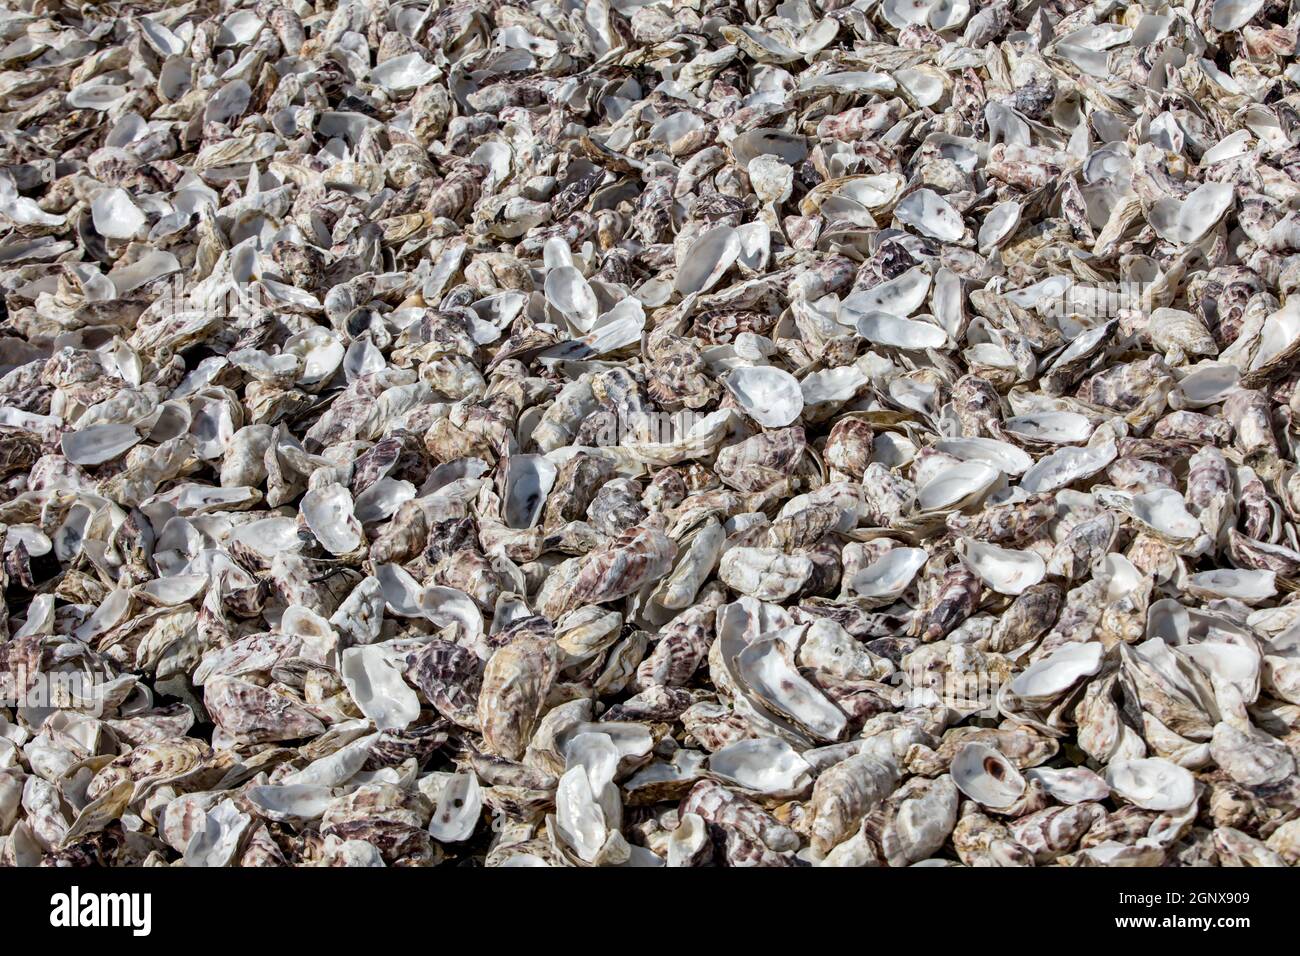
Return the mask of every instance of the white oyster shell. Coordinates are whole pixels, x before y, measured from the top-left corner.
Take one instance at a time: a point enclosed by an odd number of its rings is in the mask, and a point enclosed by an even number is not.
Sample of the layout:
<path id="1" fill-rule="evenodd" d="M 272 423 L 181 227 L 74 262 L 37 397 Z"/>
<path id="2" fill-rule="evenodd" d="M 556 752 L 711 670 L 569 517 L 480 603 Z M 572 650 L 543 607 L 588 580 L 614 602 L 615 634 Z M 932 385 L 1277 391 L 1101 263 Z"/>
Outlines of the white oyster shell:
<path id="1" fill-rule="evenodd" d="M 983 743 L 971 742 L 962 746 L 953 758 L 951 766 L 952 780 L 963 794 L 980 804 L 991 809 L 1000 810 L 1009 808 L 1025 793 L 1026 781 L 1010 760 L 997 750 Z"/>
<path id="2" fill-rule="evenodd" d="M 401 677 L 406 656 L 392 647 L 377 644 L 345 649 L 341 656 L 340 674 L 358 708 L 381 729 L 403 729 L 420 715 L 419 697 Z"/>
<path id="3" fill-rule="evenodd" d="M 354 514 L 354 504 L 350 492 L 342 485 L 335 483 L 305 493 L 302 500 L 301 513 L 308 526 L 324 548 L 334 554 L 346 554 L 356 550 L 363 540 L 361 526 Z"/>
<path id="4" fill-rule="evenodd" d="M 787 426 L 798 419 L 803 410 L 804 400 L 799 382 L 788 372 L 769 366 L 746 366 L 732 370 L 723 380 L 725 385 L 745 414 L 765 427 L 774 428 Z"/>
<path id="5" fill-rule="evenodd" d="M 1034 552 L 1009 549 L 968 538 L 961 538 L 958 545 L 958 551 L 965 563 L 989 588 L 1002 594 L 1017 595 L 1042 580 L 1046 572 L 1046 565 L 1042 558 Z"/>
<path id="6" fill-rule="evenodd" d="M 1159 812 L 1176 811 L 1188 807 L 1195 798 L 1195 779 L 1189 771 L 1163 758 L 1151 757 L 1143 759 L 1112 761 L 1106 769 L 1106 781 L 1115 795 L 1141 808 Z"/>

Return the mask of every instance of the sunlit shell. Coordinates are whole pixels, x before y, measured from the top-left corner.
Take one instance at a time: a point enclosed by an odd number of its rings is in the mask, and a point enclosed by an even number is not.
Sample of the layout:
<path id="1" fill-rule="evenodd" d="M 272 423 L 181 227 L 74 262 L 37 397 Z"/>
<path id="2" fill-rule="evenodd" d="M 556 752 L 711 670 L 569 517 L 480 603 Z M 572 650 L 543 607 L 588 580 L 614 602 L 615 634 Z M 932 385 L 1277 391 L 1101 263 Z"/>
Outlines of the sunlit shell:
<path id="1" fill-rule="evenodd" d="M 302 515 L 308 526 L 325 548 L 333 554 L 345 554 L 355 550 L 362 541 L 362 530 L 354 514 L 354 505 L 352 497 L 346 488 L 338 484 L 333 484 L 306 493 L 303 498 Z"/>
<path id="2" fill-rule="evenodd" d="M 1263 6 L 1262 0 L 1215 0 L 1211 11 L 1210 24 L 1215 30 L 1226 31 L 1236 30 L 1247 24 L 1258 12 Z"/>
<path id="3" fill-rule="evenodd" d="M 1163 758 L 1153 757 L 1144 759 L 1111 762 L 1106 771 L 1106 781 L 1116 795 L 1137 806 L 1159 812 L 1180 810 L 1190 805 L 1195 797 L 1195 779 L 1189 771 Z"/>
<path id="4" fill-rule="evenodd" d="M 364 647 L 349 648 L 342 652 L 340 671 L 342 678 L 358 707 L 380 729 L 402 729 L 419 715 L 419 702 L 415 693 L 402 678 L 404 656 L 383 645 L 371 645 Z"/>
<path id="5" fill-rule="evenodd" d="M 576 268 L 567 265 L 548 271 L 545 286 L 547 299 L 556 310 L 582 332 L 590 331 L 596 320 L 598 312 L 598 303 L 589 283 Z"/>
<path id="6" fill-rule="evenodd" d="M 1264 570 L 1253 571 L 1232 569 L 1217 569 L 1189 575 L 1186 586 L 1189 593 L 1202 598 L 1234 598 L 1248 604 L 1256 604 L 1276 595 L 1275 572 Z"/>
<path id="7" fill-rule="evenodd" d="M 743 246 L 741 237 L 735 229 L 728 226 L 719 226 L 704 233 L 687 249 L 684 260 L 675 280 L 675 288 L 682 294 L 706 291 L 714 286 L 741 254 Z"/>
<path id="8" fill-rule="evenodd" d="M 733 369 L 722 381 L 748 416 L 766 427 L 784 427 L 797 420 L 803 409 L 804 399 L 799 383 L 790 373 L 771 366 L 747 366 Z"/>
<path id="9" fill-rule="evenodd" d="M 1082 479 L 1090 477 L 1102 471 L 1115 459 L 1118 450 L 1112 442 L 1095 447 L 1064 447 L 1042 458 L 1020 478 L 1019 488 L 1031 494 L 1056 491 Z"/>
<path id="10" fill-rule="evenodd" d="M 436 784 L 422 786 L 423 790 L 434 802 L 434 810 L 428 827 L 430 835 L 439 842 L 452 843 L 469 839 L 477 828 L 482 810 L 482 791 L 477 778 L 472 772 L 452 774 L 433 774 L 429 779 L 436 780 Z"/>
<path id="11" fill-rule="evenodd" d="M 1052 699 L 1072 688 L 1080 679 L 1094 675 L 1100 668 L 1105 649 L 1099 642 L 1067 644 L 1032 664 L 1013 679 L 1010 685 L 1011 692 L 1025 701 L 1034 702 Z"/>
<path id="12" fill-rule="evenodd" d="M 1026 785 L 1024 778 L 1012 763 L 999 751 L 982 743 L 972 742 L 964 745 L 953 758 L 951 768 L 953 782 L 966 796 L 980 804 L 995 809 L 1006 809 L 1016 802 L 1024 793 Z"/>
<path id="13" fill-rule="evenodd" d="M 754 792 L 775 795 L 798 793 L 811 783 L 812 778 L 809 766 L 790 745 L 776 738 L 768 737 L 738 741 L 716 751 L 709 757 L 707 766 L 710 772 L 723 781 Z"/>
<path id="14" fill-rule="evenodd" d="M 1132 515 L 1159 535 L 1175 541 L 1185 541 L 1197 537 L 1201 532 L 1201 524 L 1188 511 L 1182 495 L 1174 489 L 1159 489 L 1134 496 L 1130 506 Z"/>
<path id="15" fill-rule="evenodd" d="M 996 205 L 986 216 L 977 236 L 979 247 L 982 252 L 987 252 L 1000 245 L 1012 235 L 1019 225 L 1022 213 L 1022 205 L 1018 202 L 1011 200 Z"/>
<path id="16" fill-rule="evenodd" d="M 894 215 L 899 221 L 925 235 L 946 242 L 956 242 L 965 234 L 966 228 L 960 216 L 945 199 L 931 189 L 919 189 L 905 197 L 895 208 Z"/>
<path id="17" fill-rule="evenodd" d="M 1174 243 L 1190 243 L 1202 238 L 1231 207 L 1233 200 L 1233 190 L 1230 185 L 1221 183 L 1206 183 L 1196 189 L 1182 201 L 1173 197 L 1162 197 L 1153 204 L 1149 216 L 1150 225 L 1164 238 Z"/>
<path id="18" fill-rule="evenodd" d="M 1000 473 L 997 469 L 978 461 L 970 461 L 944 468 L 932 479 L 919 488 L 917 494 L 917 503 L 922 510 L 929 511 L 963 507 L 987 493 L 999 479 Z"/>
<path id="19" fill-rule="evenodd" d="M 736 673 L 756 699 L 775 713 L 789 720 L 815 738 L 830 742 L 841 738 L 847 723 L 844 714 L 819 691 L 799 674 L 788 658 L 785 646 L 778 638 L 754 641 L 739 652 L 735 661 Z"/>
<path id="20" fill-rule="evenodd" d="M 1014 416 L 1004 421 L 1003 428 L 1012 435 L 1031 441 L 1050 443 L 1070 444 L 1086 441 L 1092 432 L 1092 425 L 1085 416 L 1076 413 L 1075 412 L 1046 412 L 1032 415 Z"/>
<path id="21" fill-rule="evenodd" d="M 371 81 L 390 91 L 397 92 L 413 90 L 430 83 L 439 76 L 441 70 L 429 63 L 418 53 L 410 53 L 387 60 L 373 69 L 370 75 Z"/>
<path id="22" fill-rule="evenodd" d="M 104 424 L 91 426 L 64 434 L 60 443 L 63 453 L 71 463 L 81 465 L 95 465 L 114 459 L 139 443 L 143 438 L 134 427 L 127 425 Z"/>
<path id="23" fill-rule="evenodd" d="M 884 603 L 901 596 L 910 584 L 916 573 L 928 559 L 928 553 L 922 548 L 895 548 L 845 582 L 846 589 L 853 595 Z"/>
<path id="24" fill-rule="evenodd" d="M 515 455 L 508 458 L 505 482 L 504 518 L 508 527 L 525 529 L 534 526 L 540 517 L 548 495 L 556 479 L 557 469 L 553 463 L 540 455 Z"/>
<path id="25" fill-rule="evenodd" d="M 860 317 L 881 312 L 898 317 L 910 316 L 922 305 L 931 286 L 931 275 L 926 269 L 917 266 L 892 279 L 846 297 L 840 306 L 840 321 L 846 324 L 856 324 Z"/>
<path id="26" fill-rule="evenodd" d="M 869 312 L 857 320 L 857 333 L 872 343 L 895 348 L 916 350 L 941 347 L 947 340 L 947 334 L 942 328 L 927 322 L 904 319 L 885 312 Z"/>
<path id="27" fill-rule="evenodd" d="M 1009 443 L 986 438 L 970 437 L 972 438 L 941 438 L 934 446 L 937 450 L 966 461 L 983 463 L 1008 475 L 1021 475 L 1032 466 L 1033 461 L 1024 451 Z"/>
<path id="28" fill-rule="evenodd" d="M 1174 394 L 1175 398 L 1180 399 L 1178 406 L 1188 408 L 1199 408 L 1221 402 L 1236 385 L 1239 371 L 1235 366 L 1221 363 L 1204 363 L 1189 372 L 1179 383 Z"/>
<path id="29" fill-rule="evenodd" d="M 1084 802 L 1104 800 L 1111 791 L 1105 780 L 1092 771 L 1084 767 L 1072 767 L 1064 769 L 1056 769 L 1037 767 L 1026 770 L 1024 775 L 1027 779 L 1041 784 L 1049 795 L 1063 804 L 1076 804 Z"/>
<path id="30" fill-rule="evenodd" d="M 133 203 L 129 194 L 124 189 L 116 188 L 101 192 L 91 204 L 95 228 L 103 237 L 115 239 L 129 239 L 135 236 L 145 224 L 146 220 L 145 214 Z"/>

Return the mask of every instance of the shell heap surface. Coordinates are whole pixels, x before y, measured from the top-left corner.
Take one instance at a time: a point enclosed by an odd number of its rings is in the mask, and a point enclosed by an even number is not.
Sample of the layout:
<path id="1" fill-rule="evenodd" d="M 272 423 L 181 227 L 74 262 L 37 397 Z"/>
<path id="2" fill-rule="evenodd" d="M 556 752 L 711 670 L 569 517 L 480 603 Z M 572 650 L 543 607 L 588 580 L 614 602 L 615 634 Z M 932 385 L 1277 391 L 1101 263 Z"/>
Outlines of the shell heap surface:
<path id="1" fill-rule="evenodd" d="M 1300 469 L 1300 147 L 1299 21 L 1281 1 L 599 0 L 54 4 L 4 0 L 0 32 L 0 861 L 7 865 L 320 866 L 1295 865 L 1300 859 Z"/>

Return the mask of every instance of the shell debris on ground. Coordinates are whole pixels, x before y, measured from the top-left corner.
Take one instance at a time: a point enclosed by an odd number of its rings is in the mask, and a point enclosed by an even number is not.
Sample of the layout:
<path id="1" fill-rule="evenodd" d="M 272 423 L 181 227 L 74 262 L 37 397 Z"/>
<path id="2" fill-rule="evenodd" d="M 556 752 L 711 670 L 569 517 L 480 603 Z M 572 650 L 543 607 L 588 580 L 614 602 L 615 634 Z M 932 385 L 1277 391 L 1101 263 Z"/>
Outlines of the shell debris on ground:
<path id="1" fill-rule="evenodd" d="M 62 4 L 0 0 L 0 864 L 19 866 L 1292 866 L 1300 856 L 1300 75 L 1295 11 L 1280 0 L 980 0 L 284 0 Z"/>

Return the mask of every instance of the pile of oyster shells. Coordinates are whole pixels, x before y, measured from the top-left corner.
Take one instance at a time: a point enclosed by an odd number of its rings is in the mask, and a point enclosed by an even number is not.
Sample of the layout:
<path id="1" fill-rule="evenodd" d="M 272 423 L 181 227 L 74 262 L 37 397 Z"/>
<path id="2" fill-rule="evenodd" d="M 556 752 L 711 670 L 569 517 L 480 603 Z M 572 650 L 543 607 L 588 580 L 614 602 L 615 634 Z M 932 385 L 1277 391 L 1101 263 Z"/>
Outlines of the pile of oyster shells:
<path id="1" fill-rule="evenodd" d="M 430 0 L 86 3 L 4 0 L 0 31 L 0 861 L 9 865 L 965 866 L 1293 865 L 1300 861 L 1300 367 L 1300 18 L 1281 0 L 994 0 Z"/>

